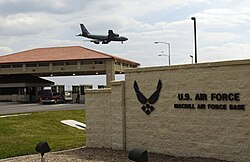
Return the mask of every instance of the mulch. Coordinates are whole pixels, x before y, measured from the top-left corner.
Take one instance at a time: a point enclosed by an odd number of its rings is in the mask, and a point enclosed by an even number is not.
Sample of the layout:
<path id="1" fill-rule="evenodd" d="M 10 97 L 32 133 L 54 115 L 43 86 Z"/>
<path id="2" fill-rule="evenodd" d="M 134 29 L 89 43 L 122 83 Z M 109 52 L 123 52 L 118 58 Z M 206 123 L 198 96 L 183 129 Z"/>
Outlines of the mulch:
<path id="1" fill-rule="evenodd" d="M 119 150 L 115 150 L 103 148 L 95 148 L 84 147 L 76 149 L 75 149 L 57 152 L 48 153 L 44 155 L 46 162 L 133 162 L 127 158 L 129 153 L 126 151 Z M 227 161 L 220 160 L 208 158 L 192 157 L 178 157 L 160 154 L 154 153 L 149 153 L 148 152 L 149 162 L 229 162 Z M 40 157 L 42 157 L 38 154 L 34 154 L 36 155 L 30 155 L 12 158 L 8 159 L 4 159 L 0 160 L 0 162 L 14 162 L 18 161 L 25 162 L 39 162 L 41 161 Z"/>

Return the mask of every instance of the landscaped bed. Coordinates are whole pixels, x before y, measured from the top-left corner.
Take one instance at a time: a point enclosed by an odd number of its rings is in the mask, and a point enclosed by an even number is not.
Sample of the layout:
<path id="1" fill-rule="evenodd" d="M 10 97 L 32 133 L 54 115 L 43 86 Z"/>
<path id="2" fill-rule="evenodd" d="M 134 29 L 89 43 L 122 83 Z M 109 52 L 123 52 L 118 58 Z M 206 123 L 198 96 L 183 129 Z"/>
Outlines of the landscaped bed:
<path id="1" fill-rule="evenodd" d="M 66 151 L 50 153 L 44 155 L 46 161 L 49 162 L 132 162 L 132 161 L 128 159 L 128 152 L 122 151 L 123 150 L 118 150 L 90 148 L 85 147 L 83 148 L 82 148 Z M 214 159 L 202 158 L 195 158 L 177 157 L 159 154 L 151 153 L 149 153 L 149 162 L 224 162 L 219 160 Z M 39 162 L 40 160 L 40 156 L 41 155 L 37 154 L 35 155 L 31 155 L 27 156 L 19 157 L 12 159 L 0 160 L 0 162 L 14 162 L 18 161 L 29 162 Z"/>

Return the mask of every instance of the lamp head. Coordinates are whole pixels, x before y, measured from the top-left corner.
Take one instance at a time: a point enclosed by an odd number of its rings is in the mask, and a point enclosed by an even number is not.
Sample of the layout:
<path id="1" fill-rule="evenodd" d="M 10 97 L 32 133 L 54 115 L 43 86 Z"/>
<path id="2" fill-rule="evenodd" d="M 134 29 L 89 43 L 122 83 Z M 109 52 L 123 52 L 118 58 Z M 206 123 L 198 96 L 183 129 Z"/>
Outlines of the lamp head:
<path id="1" fill-rule="evenodd" d="M 42 158 L 44 154 L 51 151 L 51 150 L 47 142 L 39 142 L 36 146 L 35 148 L 36 152 L 42 153 L 41 154 Z"/>
<path id="2" fill-rule="evenodd" d="M 191 17 L 191 20 L 195 20 L 196 18 L 195 17 Z"/>
<path id="3" fill-rule="evenodd" d="M 131 150 L 129 153 L 129 154 L 128 158 L 133 161 L 138 162 L 147 162 L 149 161 L 148 156 L 147 150 L 143 150 L 135 148 L 136 149 Z"/>

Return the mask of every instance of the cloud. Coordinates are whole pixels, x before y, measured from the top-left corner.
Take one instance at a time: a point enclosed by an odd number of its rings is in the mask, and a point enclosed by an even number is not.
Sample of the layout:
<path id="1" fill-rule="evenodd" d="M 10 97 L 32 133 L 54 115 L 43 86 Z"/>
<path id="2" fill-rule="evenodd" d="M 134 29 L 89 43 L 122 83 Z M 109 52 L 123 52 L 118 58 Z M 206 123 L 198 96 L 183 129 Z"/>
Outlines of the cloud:
<path id="1" fill-rule="evenodd" d="M 70 40 L 59 40 L 53 39 L 55 40 L 49 40 L 48 42 L 44 42 L 43 45 L 45 47 L 51 47 L 66 46 L 81 46 L 83 43 L 79 41 L 75 40 L 76 41 Z"/>
<path id="2" fill-rule="evenodd" d="M 207 47 L 200 49 L 200 53 L 199 58 L 201 62 L 207 62 L 209 59 L 209 62 L 218 61 L 233 60 L 249 59 L 250 43 L 229 43 L 219 46 L 213 46 Z"/>
<path id="3" fill-rule="evenodd" d="M 199 44 L 204 47 L 210 46 L 213 45 L 211 46 L 222 44 L 229 43 L 235 40 L 240 38 L 240 36 L 238 34 L 229 32 L 207 32 L 199 31 L 197 35 L 199 36 L 197 36 L 199 40 Z"/>
<path id="4" fill-rule="evenodd" d="M 248 23 L 250 19 L 250 11 L 249 13 L 250 8 L 246 9 L 245 7 L 243 10 L 239 9 L 220 8 L 219 8 L 215 9 L 211 9 L 205 10 L 199 13 L 194 14 L 199 21 L 202 27 L 215 28 L 213 27 L 222 28 L 229 28 L 239 26 L 239 25 L 244 23 Z"/>
<path id="5" fill-rule="evenodd" d="M 46 0 L 29 0 L 23 1 L 12 0 L 8 1 L 0 1 L 0 13 L 5 13 L 0 15 L 0 25 L 1 35 L 6 37 L 0 40 L 1 45 L 9 48 L 16 52 L 22 50 L 40 47 L 53 46 L 80 45 L 114 55 L 141 62 L 143 66 L 166 65 L 167 58 L 156 57 L 161 50 L 167 52 L 167 47 L 163 45 L 155 45 L 153 41 L 165 41 L 171 43 L 171 62 L 174 64 L 190 63 L 189 55 L 193 53 L 193 23 L 190 19 L 191 16 L 197 16 L 198 34 L 198 47 L 201 52 L 209 53 L 219 51 L 223 53 L 223 45 L 232 43 L 236 41 L 240 44 L 244 44 L 250 38 L 241 35 L 244 31 L 241 27 L 245 25 L 245 29 L 247 34 L 250 14 L 246 7 L 233 6 L 232 8 L 212 7 L 217 5 L 217 0 L 208 1 L 204 0 L 172 0 L 168 1 L 162 0 L 153 1 L 139 0 L 117 1 L 113 0 L 101 1 L 95 0 L 91 1 L 81 0 L 70 1 L 64 0 L 60 0 L 53 2 Z M 74 36 L 80 32 L 79 23 L 84 23 L 90 32 L 94 34 L 107 34 L 107 30 L 112 29 L 117 33 L 130 38 L 122 45 L 119 43 L 112 43 L 108 45 L 96 45 L 82 40 L 86 39 Z M 152 14 L 156 20 L 152 21 L 149 18 L 147 22 L 143 18 Z M 201 57 L 203 61 L 210 61 L 209 57 Z M 168 12 L 167 18 L 162 13 Z M 226 3 L 222 0 L 220 4 Z M 185 14 L 180 12 L 182 11 L 186 11 Z M 180 13 L 181 17 L 176 18 Z M 230 48 L 237 48 L 235 45 Z M 208 52 L 211 48 L 213 50 Z"/>
<path id="6" fill-rule="evenodd" d="M 0 56 L 3 55 L 9 54 L 13 52 L 13 50 L 12 49 L 8 47 L 0 46 Z"/>
<path id="7" fill-rule="evenodd" d="M 183 7 L 191 4 L 196 3 L 206 2 L 206 0 L 167 0 L 169 1 L 163 0 L 157 0 L 153 1 L 143 0 L 128 0 L 124 1 L 108 0 L 110 1 L 105 1 L 105 3 L 100 3 L 100 1 L 94 1 L 97 3 L 93 3 L 93 6 L 97 6 L 96 9 L 103 9 L 102 12 L 103 10 L 113 13 L 119 14 L 121 15 L 125 15 L 129 17 L 133 17 L 135 18 L 151 12 L 166 10 L 178 7 Z"/>
<path id="8" fill-rule="evenodd" d="M 37 34 L 47 30 L 50 30 L 57 26 L 58 22 L 54 19 L 49 16 L 51 15 L 42 14 L 38 13 L 26 14 L 20 14 L 10 15 L 6 17 L 0 17 L 0 25 L 1 35 L 15 35 L 13 36 L 22 35 L 26 35 Z"/>
<path id="9" fill-rule="evenodd" d="M 193 21 L 189 20 L 192 16 L 196 16 L 197 20 L 198 52 L 198 62 L 223 61 L 237 59 L 249 59 L 250 46 L 249 41 L 250 32 L 249 28 L 250 24 L 250 2 L 247 0 L 236 1 L 214 0 L 158 0 L 154 1 L 142 0 L 128 0 L 124 1 L 110 0 L 103 1 L 97 0 L 88 1 L 86 0 L 73 0 L 75 1 L 61 0 L 54 1 L 46 0 L 0 0 L 0 55 L 36 48 L 49 47 L 78 45 L 109 54 L 136 61 L 141 63 L 142 67 L 149 66 L 157 66 L 168 65 L 168 57 L 157 57 L 161 51 L 168 55 L 168 46 L 164 44 L 154 44 L 154 41 L 163 41 L 171 43 L 171 65 L 191 63 L 190 55 L 193 54 L 194 49 L 193 36 Z M 94 34 L 107 34 L 107 30 L 112 29 L 121 35 L 130 38 L 123 44 L 113 42 L 104 45 L 102 44 L 97 45 L 90 42 L 84 41 L 87 38 L 75 37 L 80 31 L 79 23 L 84 23 L 90 32 Z M 72 85 L 72 78 L 66 81 L 64 78 L 58 78 L 57 83 Z M 73 84 L 82 83 L 82 78 Z M 94 83 L 92 78 L 89 83 Z"/>
<path id="10" fill-rule="evenodd" d="M 47 0 L 21 0 L 23 1 L 17 0 L 1 0 L 0 3 L 0 14 L 5 16 L 22 13 L 30 13 L 39 12 L 55 14 L 63 14 L 67 13 L 74 12 L 74 8 L 78 8 L 79 10 L 79 7 L 83 8 L 86 6 L 84 5 L 78 6 L 79 0 L 70 1 L 64 0 L 58 0 L 51 2 L 53 1 Z"/>

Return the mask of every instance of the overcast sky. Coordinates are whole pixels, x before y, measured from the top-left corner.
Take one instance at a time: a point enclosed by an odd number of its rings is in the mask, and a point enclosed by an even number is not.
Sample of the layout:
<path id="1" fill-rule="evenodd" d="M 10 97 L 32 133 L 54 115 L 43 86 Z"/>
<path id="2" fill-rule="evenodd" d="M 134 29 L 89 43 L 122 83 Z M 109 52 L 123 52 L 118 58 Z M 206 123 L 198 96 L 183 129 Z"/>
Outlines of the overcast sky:
<path id="1" fill-rule="evenodd" d="M 49 0 L 0 0 L 0 55 L 4 55 L 34 48 L 77 45 L 82 46 L 139 62 L 142 67 L 147 66 L 157 66 L 168 65 L 168 57 L 158 56 L 159 53 L 168 54 L 168 46 L 165 44 L 154 44 L 154 41 L 163 41 L 171 43 L 171 64 L 174 65 L 191 63 L 190 55 L 194 54 L 193 31 L 193 22 L 190 17 L 196 16 L 197 25 L 198 49 L 198 62 L 209 62 L 244 59 L 250 59 L 250 0 L 156 0 L 152 1 L 144 0 L 125 0 L 121 1 L 115 0 L 57 0 L 53 1 Z M 129 40 L 123 44 L 116 42 L 112 42 L 108 44 L 101 44 L 97 45 L 87 41 L 83 41 L 85 38 L 74 36 L 80 33 L 79 23 L 84 23 L 90 33 L 97 34 L 107 34 L 108 29 L 113 29 L 115 33 L 128 37 Z"/>

